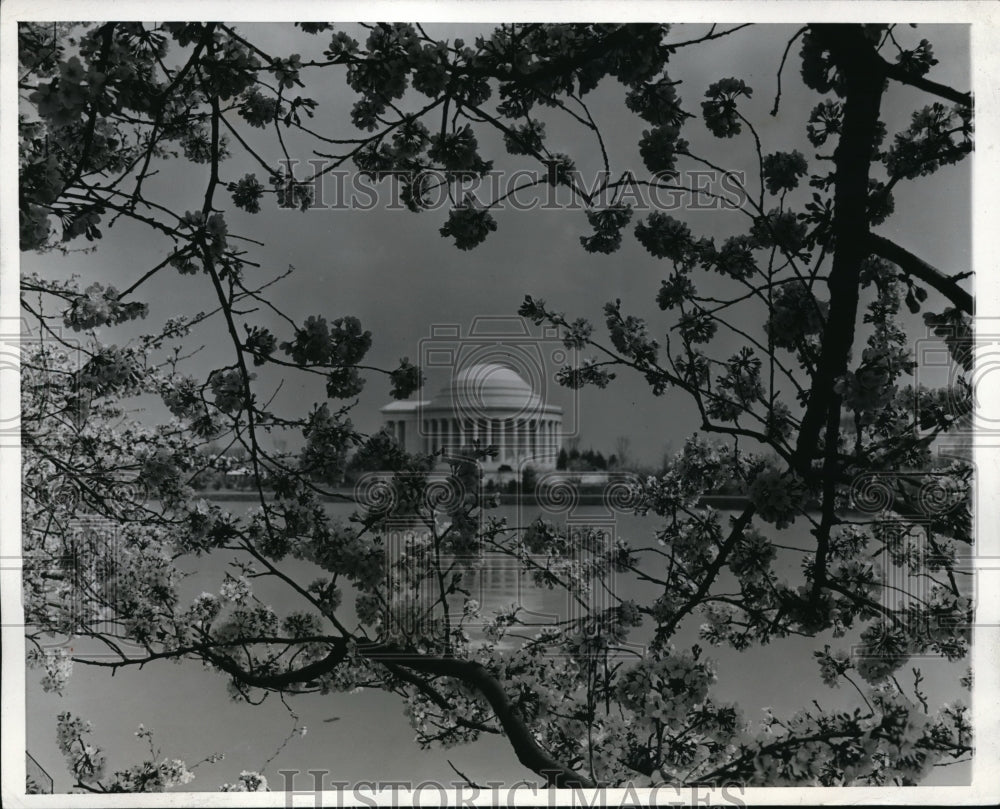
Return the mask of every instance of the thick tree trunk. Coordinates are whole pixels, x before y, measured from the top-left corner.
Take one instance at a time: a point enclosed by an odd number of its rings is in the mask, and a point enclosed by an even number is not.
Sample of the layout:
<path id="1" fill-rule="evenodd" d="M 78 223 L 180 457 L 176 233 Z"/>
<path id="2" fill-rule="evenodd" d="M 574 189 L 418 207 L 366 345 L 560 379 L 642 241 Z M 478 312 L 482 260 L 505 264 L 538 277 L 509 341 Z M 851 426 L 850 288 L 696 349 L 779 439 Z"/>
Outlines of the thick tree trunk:
<path id="1" fill-rule="evenodd" d="M 854 338 L 859 298 L 859 274 L 863 262 L 870 252 L 867 206 L 869 176 L 885 79 L 884 64 L 859 25 L 814 25 L 810 31 L 824 47 L 828 48 L 846 84 L 843 129 L 835 154 L 835 184 L 833 230 L 835 249 L 829 281 L 830 305 L 822 339 L 822 347 L 797 442 L 795 460 L 799 470 L 809 474 L 812 460 L 818 456 L 818 438 L 832 400 L 832 391 L 837 378 L 845 373 Z"/>

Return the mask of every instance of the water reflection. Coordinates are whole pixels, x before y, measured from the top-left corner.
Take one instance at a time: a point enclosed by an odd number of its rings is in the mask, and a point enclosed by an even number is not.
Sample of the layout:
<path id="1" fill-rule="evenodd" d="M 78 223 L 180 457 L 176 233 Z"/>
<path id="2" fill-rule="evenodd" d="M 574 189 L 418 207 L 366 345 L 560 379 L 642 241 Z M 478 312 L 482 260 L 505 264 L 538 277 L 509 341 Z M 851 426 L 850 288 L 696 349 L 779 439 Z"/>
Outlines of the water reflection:
<path id="1" fill-rule="evenodd" d="M 452 585 L 453 591 L 448 597 L 451 614 L 465 604 L 478 605 L 478 617 L 465 617 L 462 624 L 474 640 L 484 637 L 484 624 L 498 613 L 509 613 L 516 608 L 518 622 L 531 632 L 581 617 L 588 611 L 602 610 L 612 606 L 613 583 L 592 588 L 592 592 L 574 598 L 560 583 L 583 565 L 601 565 L 601 558 L 588 558 L 576 544 L 577 556 L 554 561 L 545 555 L 529 555 L 522 560 L 513 555 L 497 551 L 483 551 L 472 557 L 439 556 L 435 551 L 433 536 L 428 528 L 412 525 L 387 531 L 383 534 L 387 565 L 388 615 L 398 629 L 408 632 L 416 630 L 414 616 L 442 619 L 441 593 Z"/>

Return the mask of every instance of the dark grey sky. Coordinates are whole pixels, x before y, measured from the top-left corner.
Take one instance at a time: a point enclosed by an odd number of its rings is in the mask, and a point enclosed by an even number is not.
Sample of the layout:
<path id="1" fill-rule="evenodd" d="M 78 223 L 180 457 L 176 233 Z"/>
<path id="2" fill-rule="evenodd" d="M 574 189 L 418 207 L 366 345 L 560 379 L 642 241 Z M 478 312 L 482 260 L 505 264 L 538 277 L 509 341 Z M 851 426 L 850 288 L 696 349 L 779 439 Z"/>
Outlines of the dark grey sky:
<path id="1" fill-rule="evenodd" d="M 651 333 L 660 340 L 674 320 L 655 306 L 655 293 L 670 267 L 646 253 L 628 227 L 620 251 L 610 256 L 586 254 L 578 239 L 590 231 L 582 210 L 502 210 L 495 215 L 500 229 L 472 252 L 461 252 L 437 233 L 447 216 L 445 208 L 414 214 L 404 210 L 277 210 L 265 199 L 265 211 L 253 217 L 240 211 L 220 192 L 231 234 L 245 234 L 266 243 L 262 249 L 248 243 L 249 257 L 263 266 L 246 270 L 249 277 L 263 280 L 294 265 L 296 272 L 273 289 L 274 300 L 299 322 L 309 315 L 357 315 L 374 334 L 371 364 L 392 368 L 402 355 L 417 361 L 421 344 L 435 324 L 461 324 L 464 333 L 476 316 L 513 316 L 525 294 L 542 298 L 568 315 L 592 318 L 603 332 L 602 304 L 620 296 L 624 310 L 648 319 Z M 802 85 L 797 69 L 797 43 L 785 69 L 781 112 L 771 117 L 780 54 L 796 26 L 758 25 L 716 42 L 680 51 L 669 68 L 687 109 L 698 114 L 707 85 L 728 75 L 743 78 L 755 91 L 740 107 L 758 128 L 765 152 L 798 148 L 806 154 L 812 171 L 821 171 L 803 132 L 816 95 Z M 641 379 L 625 371 L 611 388 L 573 394 L 550 383 L 546 396 L 567 408 L 579 406 L 581 443 L 610 452 L 618 435 L 628 436 L 638 460 L 656 463 L 668 445 L 676 449 L 697 425 L 690 402 L 677 393 L 654 399 Z M 969 268 L 970 161 L 898 188 L 895 214 L 881 230 L 948 273 Z M 170 244 L 144 228 L 121 222 L 90 255 L 23 256 L 23 268 L 48 274 L 73 272 L 123 288 L 165 256 Z M 628 169 L 645 174 L 636 146 L 645 124 L 623 106 L 623 87 L 609 79 L 586 99 L 607 143 L 613 173 Z M 151 323 L 211 306 L 213 293 L 207 277 L 179 276 L 169 267 L 141 290 L 151 304 Z M 930 77 L 962 88 L 970 85 L 967 27 L 939 25 L 899 30 L 904 42 L 929 37 L 940 60 Z M 208 169 L 178 160 L 164 164 L 145 192 L 176 210 L 199 209 Z M 305 72 L 306 94 L 321 103 L 312 127 L 336 137 L 357 137 L 347 113 L 355 95 L 343 82 Z M 688 121 L 684 133 L 695 151 L 728 168 L 746 172 L 751 190 L 757 186 L 753 142 L 749 131 L 729 141 L 712 138 L 698 118 Z M 561 114 L 547 116 L 550 150 L 570 152 L 588 178 L 601 167 L 600 152 L 593 135 Z M 288 25 L 249 25 L 242 28 L 273 55 L 318 53 L 327 45 L 327 35 L 309 37 Z M 689 223 L 694 234 L 724 238 L 746 228 L 746 216 L 736 211 L 687 209 L 670 212 Z M 911 112 L 935 100 L 916 90 L 893 85 L 882 110 L 890 135 L 907 125 Z M 197 374 L 229 361 L 222 323 L 214 321 L 191 339 L 207 348 L 188 366 Z M 285 414 L 300 412 L 304 402 L 324 398 L 320 380 L 288 378 L 274 404 Z M 378 407 L 388 400 L 388 381 L 372 374 L 353 419 L 364 430 L 379 426 Z M 485 158 L 494 158 L 498 170 L 538 169 L 525 158 L 508 158 L 498 136 L 482 125 L 477 131 Z M 249 128 L 234 115 L 246 137 L 270 160 L 281 157 L 272 134 Z M 260 167 L 240 154 L 223 164 L 224 180 L 235 180 Z M 734 310 L 732 323 L 759 336 L 760 309 Z M 246 321 L 270 326 L 281 339 L 288 339 L 288 326 L 265 310 L 248 316 Z M 743 345 L 743 338 L 720 331 L 714 356 L 724 356 Z M 258 380 L 259 396 L 268 399 L 284 375 L 267 369 Z M 310 160 L 312 148 L 332 148 L 289 135 L 290 153 Z M 431 26 L 430 30 L 471 40 L 481 25 Z M 680 42 L 707 31 L 706 25 L 677 26 L 671 34 Z M 720 276 L 698 279 L 703 292 L 725 292 Z M 427 395 L 445 380 L 441 373 L 430 376 Z M 914 337 L 924 333 L 920 319 L 912 319 Z M 106 329 L 101 339 L 116 341 L 123 337 Z M 800 200 L 813 189 L 795 191 Z"/>
<path id="2" fill-rule="evenodd" d="M 582 211 L 498 212 L 499 230 L 477 249 L 465 254 L 437 234 L 446 212 L 312 210 L 305 213 L 267 209 L 255 218 L 227 207 L 229 230 L 266 242 L 248 256 L 263 266 L 247 273 L 263 280 L 293 264 L 297 272 L 274 289 L 274 298 L 299 322 L 310 314 L 357 315 L 376 337 L 369 361 L 390 368 L 404 354 L 416 360 L 434 324 L 469 324 L 477 315 L 513 316 L 525 293 L 544 298 L 566 314 L 600 320 L 604 302 L 620 296 L 627 311 L 648 318 L 653 334 L 660 338 L 672 321 L 657 309 L 653 297 L 670 268 L 648 255 L 628 231 L 621 250 L 610 257 L 587 255 L 578 242 L 588 228 Z M 29 746 L 55 774 L 61 765 L 53 743 L 55 712 L 69 708 L 93 719 L 115 765 L 133 761 L 140 751 L 130 735 L 139 720 L 158 731 L 167 755 L 197 756 L 225 748 L 232 766 L 221 765 L 191 786 L 204 788 L 260 764 L 284 734 L 287 718 L 276 701 L 254 710 L 227 702 L 220 677 L 194 666 L 165 666 L 141 673 L 125 672 L 111 682 L 103 672 L 77 671 L 66 698 L 38 694 L 36 675 L 29 673 Z M 311 736 L 294 745 L 269 775 L 291 760 L 301 767 L 328 766 L 334 777 L 412 777 L 445 773 L 445 753 L 423 754 L 412 743 L 398 702 L 375 693 L 304 704 Z M 795 26 L 756 26 L 719 42 L 681 52 L 671 64 L 687 109 L 696 113 L 708 84 L 730 75 L 745 79 L 756 92 L 741 108 L 759 126 L 765 152 L 800 148 L 817 168 L 804 137 L 805 122 L 816 99 L 799 81 L 794 55 L 785 72 L 780 116 L 770 118 L 780 55 Z M 697 424 L 689 401 L 675 394 L 654 400 L 642 380 L 624 373 L 611 389 L 583 391 L 579 403 L 582 444 L 613 451 L 616 436 L 628 436 L 638 460 L 655 463 L 667 445 L 678 446 Z M 970 268 L 970 161 L 899 189 L 895 215 L 881 230 L 947 273 Z M 752 718 L 764 704 L 791 710 L 819 692 L 810 649 L 793 644 L 754 650 L 721 667 L 723 695 L 744 701 Z M 51 276 L 74 273 L 123 288 L 164 258 L 170 245 L 142 228 L 120 223 L 91 254 L 22 256 L 23 269 Z M 636 146 L 644 123 L 623 108 L 621 87 L 610 80 L 588 99 L 612 155 L 612 170 L 642 169 Z M 178 276 L 168 268 L 143 289 L 154 322 L 212 307 L 212 285 L 203 276 Z M 931 77 L 964 89 L 970 82 L 967 27 L 938 25 L 902 34 L 931 39 L 940 62 Z M 178 210 L 200 208 L 207 169 L 175 160 L 147 185 L 149 195 Z M 731 141 L 712 140 L 697 119 L 683 133 L 696 149 L 729 168 L 746 171 L 755 187 L 753 141 L 748 132 Z M 313 127 L 342 136 L 354 135 L 346 114 L 353 95 L 341 82 L 309 83 L 306 92 L 322 104 Z M 474 777 L 516 777 L 524 773 L 502 742 L 485 741 L 455 758 Z M 589 134 L 552 120 L 549 147 L 572 153 L 584 172 L 599 168 L 598 149 Z M 288 26 L 246 26 L 271 53 L 286 54 L 324 47 L 327 37 L 309 38 Z M 746 219 L 736 212 L 674 211 L 699 235 L 722 237 L 741 231 Z M 894 85 L 882 112 L 891 134 L 906 126 L 911 112 L 933 100 L 916 91 Z M 189 364 L 195 374 L 229 361 L 224 331 L 215 322 L 192 339 L 207 348 Z M 362 429 L 376 429 L 389 385 L 372 376 L 354 418 Z M 278 407 L 295 413 L 323 395 L 321 385 L 289 379 L 275 400 Z M 525 165 L 505 157 L 498 138 L 483 133 L 484 154 L 506 170 Z M 236 180 L 256 166 L 239 156 L 225 165 L 225 180 Z M 247 318 L 289 337 L 281 322 L 262 311 Z M 740 327 L 759 334 L 759 311 L 733 316 Z M 266 399 L 281 375 L 263 371 L 258 391 Z M 679 26 L 674 32 L 679 41 L 705 32 L 706 26 Z M 467 26 L 430 26 L 471 40 L 475 30 Z M 254 142 L 277 161 L 277 150 L 254 130 Z M 570 393 L 553 389 L 551 399 L 569 408 Z M 824 704 L 836 704 L 845 694 L 823 692 Z M 924 332 L 919 317 L 911 322 L 915 339 Z M 327 726 L 320 720 L 336 713 L 345 719 Z M 134 330 L 100 335 L 111 342 Z M 733 350 L 742 339 L 723 336 Z M 431 378 L 429 394 L 444 380 Z"/>

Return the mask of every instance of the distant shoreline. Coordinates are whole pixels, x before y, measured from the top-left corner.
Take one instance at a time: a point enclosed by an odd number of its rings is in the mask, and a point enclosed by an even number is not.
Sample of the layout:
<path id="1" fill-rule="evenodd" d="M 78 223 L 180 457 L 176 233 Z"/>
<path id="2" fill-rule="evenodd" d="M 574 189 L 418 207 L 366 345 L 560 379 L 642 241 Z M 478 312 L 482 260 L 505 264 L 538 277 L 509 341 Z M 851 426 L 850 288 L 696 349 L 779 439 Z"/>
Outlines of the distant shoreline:
<path id="1" fill-rule="evenodd" d="M 719 509 L 743 509 L 751 502 L 746 495 L 706 495 L 699 500 L 699 506 L 709 506 Z M 259 497 L 257 491 L 237 490 L 213 490 L 199 492 L 200 496 L 209 501 L 225 501 L 248 502 L 258 501 Z M 500 505 L 538 505 L 538 498 L 532 494 L 522 495 L 500 492 Z M 586 506 L 604 505 L 608 499 L 603 492 L 577 492 L 577 505 Z M 331 494 L 317 495 L 318 499 L 325 502 L 352 502 L 354 490 L 346 487 Z"/>

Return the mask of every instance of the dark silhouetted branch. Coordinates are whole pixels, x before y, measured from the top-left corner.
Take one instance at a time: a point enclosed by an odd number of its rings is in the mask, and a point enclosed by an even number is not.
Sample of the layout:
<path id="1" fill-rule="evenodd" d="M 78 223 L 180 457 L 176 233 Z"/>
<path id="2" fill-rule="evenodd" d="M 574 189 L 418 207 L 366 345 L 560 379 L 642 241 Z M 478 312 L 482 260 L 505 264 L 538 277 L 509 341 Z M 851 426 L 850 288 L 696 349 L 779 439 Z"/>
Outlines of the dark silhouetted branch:
<path id="1" fill-rule="evenodd" d="M 734 522 L 729 535 L 720 548 L 716 557 L 708 567 L 694 595 L 673 615 L 663 631 L 664 637 L 669 637 L 676 629 L 680 622 L 700 604 L 708 592 L 727 560 L 729 555 L 743 536 L 743 532 L 749 524 L 756 510 L 755 506 L 749 505 Z"/>
<path id="2" fill-rule="evenodd" d="M 972 95 L 968 92 L 962 92 L 951 87 L 910 73 L 900 65 L 885 62 L 884 72 L 888 77 L 900 82 L 933 94 L 959 105 L 972 107 Z"/>
<path id="3" fill-rule="evenodd" d="M 891 262 L 907 273 L 945 296 L 960 310 L 970 315 L 973 315 L 974 303 L 973 296 L 959 285 L 955 277 L 947 275 L 889 239 L 875 234 L 870 234 L 869 241 L 872 253 Z"/>
<path id="4" fill-rule="evenodd" d="M 822 335 L 822 346 L 795 449 L 796 467 L 805 474 L 809 474 L 836 380 L 846 372 L 848 359 L 854 340 L 859 298 L 859 280 L 862 263 L 868 255 L 868 193 L 870 169 L 878 125 L 881 100 L 884 90 L 881 60 L 859 25 L 814 25 L 811 32 L 829 51 L 844 80 L 846 92 L 842 134 L 834 156 L 836 168 L 832 230 L 836 245 L 828 284 L 830 293 L 829 312 Z"/>
<path id="5" fill-rule="evenodd" d="M 331 672 L 345 659 L 348 649 L 346 641 L 335 645 L 331 652 L 323 658 L 296 669 L 274 674 L 260 674 L 244 669 L 229 657 L 215 654 L 211 652 L 201 652 L 205 659 L 232 676 L 241 684 L 267 689 L 281 689 L 300 683 L 309 682 Z"/>
<path id="6" fill-rule="evenodd" d="M 491 706 L 521 763 L 534 772 L 545 777 L 549 787 L 592 787 L 593 783 L 588 778 L 557 761 L 541 748 L 517 708 L 509 698 L 499 680 L 481 664 L 475 661 L 429 656 L 383 646 L 367 647 L 359 644 L 358 651 L 369 659 L 384 661 L 419 672 L 456 678 L 478 690 Z"/>

